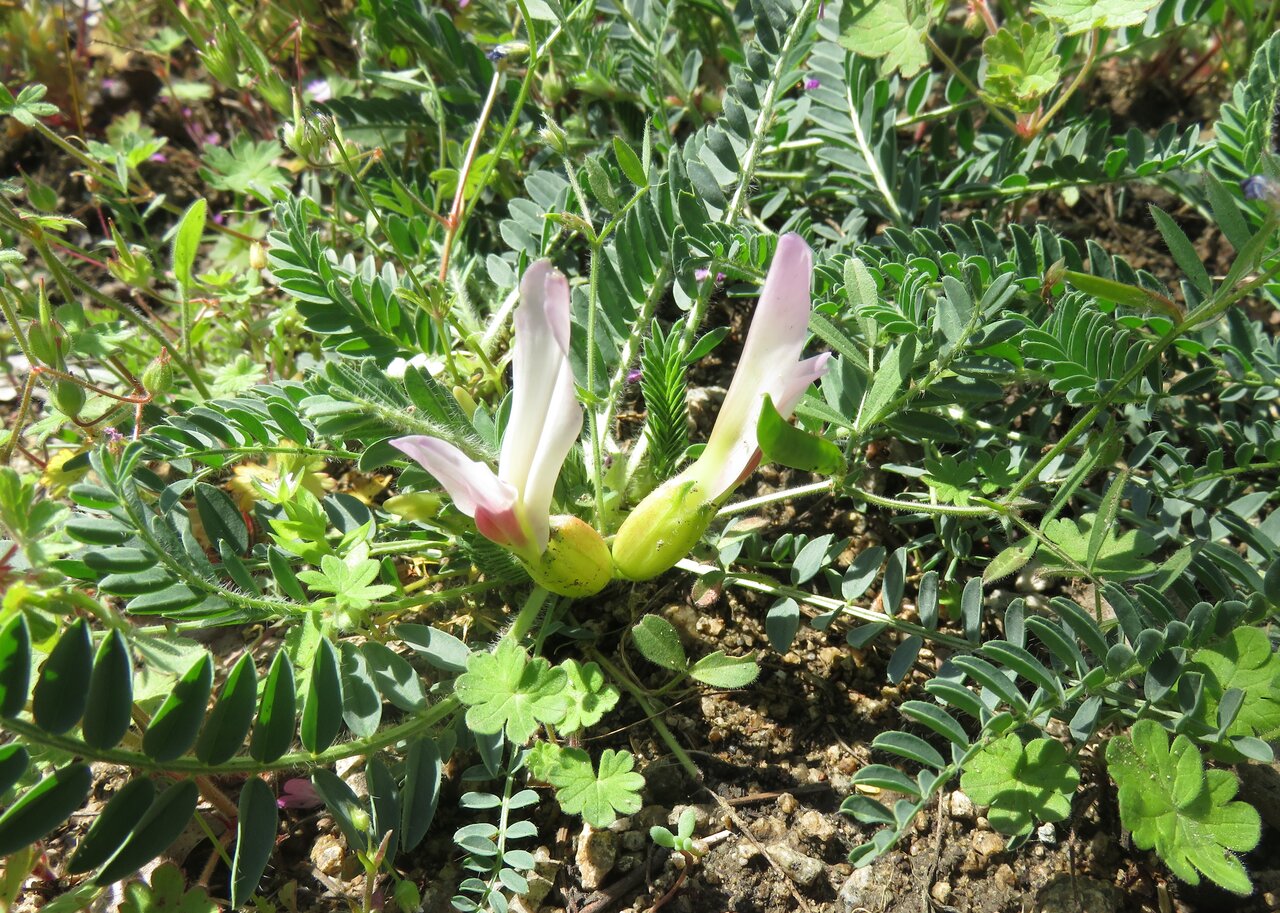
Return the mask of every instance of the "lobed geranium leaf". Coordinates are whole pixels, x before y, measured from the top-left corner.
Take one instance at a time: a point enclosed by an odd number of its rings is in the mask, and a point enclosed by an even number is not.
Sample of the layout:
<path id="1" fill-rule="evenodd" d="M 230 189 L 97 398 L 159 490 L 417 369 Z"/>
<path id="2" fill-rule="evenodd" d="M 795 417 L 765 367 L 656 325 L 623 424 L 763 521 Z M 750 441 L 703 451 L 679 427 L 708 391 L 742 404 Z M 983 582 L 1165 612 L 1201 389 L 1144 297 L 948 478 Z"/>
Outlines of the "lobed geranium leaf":
<path id="1" fill-rule="evenodd" d="M 600 828 L 608 827 L 616 820 L 617 814 L 632 814 L 641 808 L 640 792 L 645 784 L 644 777 L 633 770 L 635 760 L 630 752 L 605 749 L 600 758 L 598 773 L 592 768 L 590 757 L 582 749 L 562 749 L 550 775 L 550 780 L 557 789 L 556 796 L 563 810 L 570 814 L 581 814 L 584 820 L 593 827 Z"/>
<path id="2" fill-rule="evenodd" d="M 1201 875 L 1229 890 L 1242 895 L 1252 892 L 1252 883 L 1235 853 L 1253 849 L 1261 837 L 1260 817 L 1254 808 L 1243 801 L 1231 801 L 1238 790 L 1238 779 L 1229 770 L 1204 770 L 1197 747 L 1184 735 L 1178 735 L 1170 746 L 1168 733 L 1153 720 L 1139 720 L 1129 733 L 1110 739 L 1105 754 L 1109 774 L 1117 784 L 1121 821 L 1132 833 L 1135 845 L 1143 849 L 1155 849 L 1177 877 L 1191 884 L 1199 884 Z"/>
<path id="3" fill-rule="evenodd" d="M 554 668 L 543 658 L 531 659 L 513 639 L 504 638 L 492 653 L 473 653 L 467 660 L 467 672 L 458 677 L 455 688 L 458 698 L 467 706 L 466 721 L 473 730 L 482 734 L 492 734 L 505 730 L 507 736 L 514 744 L 522 744 L 530 738 L 540 723 L 559 724 L 564 718 L 569 700 L 564 693 L 567 683 L 566 673 L 561 668 Z"/>
<path id="4" fill-rule="evenodd" d="M 961 787 L 976 803 L 990 806 L 988 819 L 996 830 L 1011 835 L 1028 833 L 1037 821 L 1062 821 L 1070 814 L 1071 799 L 1080 779 L 1079 771 L 1061 743 L 1049 738 L 1039 738 L 1024 744 L 1017 734 L 1010 733 L 986 746 L 973 757 L 961 777 Z"/>

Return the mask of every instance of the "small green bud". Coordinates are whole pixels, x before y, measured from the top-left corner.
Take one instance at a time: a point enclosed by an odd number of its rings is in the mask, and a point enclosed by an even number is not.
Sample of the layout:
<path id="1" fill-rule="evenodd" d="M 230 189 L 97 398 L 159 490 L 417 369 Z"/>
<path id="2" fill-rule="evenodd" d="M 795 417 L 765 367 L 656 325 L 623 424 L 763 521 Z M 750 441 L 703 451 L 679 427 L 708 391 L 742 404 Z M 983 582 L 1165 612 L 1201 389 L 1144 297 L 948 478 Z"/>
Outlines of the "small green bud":
<path id="1" fill-rule="evenodd" d="M 615 538 L 612 551 L 614 563 L 622 577 L 636 581 L 649 580 L 667 571 L 691 551 L 708 527 L 715 514 L 715 505 L 709 500 L 701 483 L 677 476 L 650 493 L 624 521 Z"/>
<path id="2" fill-rule="evenodd" d="M 66 332 L 55 320 L 46 325 L 34 320 L 27 325 L 27 341 L 32 353 L 41 364 L 61 370 L 66 366 L 63 355 L 66 345 Z"/>
<path id="3" fill-rule="evenodd" d="M 367 832 L 371 826 L 371 821 L 369 813 L 363 809 L 356 808 L 351 810 L 349 815 L 351 823 L 357 831 L 363 832 Z"/>
<path id="4" fill-rule="evenodd" d="M 560 102 L 565 96 L 567 88 L 564 78 L 555 70 L 551 70 L 544 75 L 541 82 L 541 93 L 548 104 L 554 105 Z"/>
<path id="5" fill-rule="evenodd" d="M 86 402 L 86 394 L 84 389 L 78 384 L 68 380 L 56 379 L 51 382 L 52 398 L 58 409 L 69 418 L 74 419 L 78 417 Z"/>
<path id="6" fill-rule="evenodd" d="M 160 353 L 148 366 L 144 371 L 140 379 L 143 387 L 147 392 L 153 395 L 166 392 L 173 387 L 174 374 L 170 357 L 167 349 L 162 349 Z"/>
<path id="7" fill-rule="evenodd" d="M 419 913 L 422 908 L 422 900 L 421 893 L 414 882 L 407 880 L 400 880 L 395 886 L 393 897 L 396 904 L 403 913 Z"/>
<path id="8" fill-rule="evenodd" d="M 430 520 L 439 515 L 444 501 L 438 493 L 428 492 L 412 492 L 394 496 L 386 500 L 381 507 L 390 513 L 410 522 Z"/>
<path id="9" fill-rule="evenodd" d="M 551 533 L 547 548 L 536 560 L 523 562 L 530 575 L 539 585 L 556 594 L 571 597 L 586 597 L 598 593 L 613 578 L 613 564 L 608 547 L 598 532 L 579 518 L 567 515 L 551 516 Z"/>

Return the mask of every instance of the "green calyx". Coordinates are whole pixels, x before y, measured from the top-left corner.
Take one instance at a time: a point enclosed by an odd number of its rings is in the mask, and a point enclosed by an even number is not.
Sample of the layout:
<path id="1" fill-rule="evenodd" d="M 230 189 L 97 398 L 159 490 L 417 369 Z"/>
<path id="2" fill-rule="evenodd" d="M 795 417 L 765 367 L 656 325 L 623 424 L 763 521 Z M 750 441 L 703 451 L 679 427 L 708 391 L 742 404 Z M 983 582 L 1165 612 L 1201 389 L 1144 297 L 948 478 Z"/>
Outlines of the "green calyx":
<path id="1" fill-rule="evenodd" d="M 649 580 L 668 570 L 689 553 L 707 529 L 717 509 L 699 481 L 675 477 L 650 493 L 624 521 L 613 543 L 613 559 L 620 576 L 635 581 Z"/>
<path id="2" fill-rule="evenodd" d="M 604 588 L 613 577 L 613 564 L 608 547 L 597 531 L 579 518 L 567 515 L 551 517 L 551 532 L 547 547 L 540 556 L 528 559 L 521 556 L 521 561 L 534 581 L 552 593 L 577 598 L 594 595 Z"/>

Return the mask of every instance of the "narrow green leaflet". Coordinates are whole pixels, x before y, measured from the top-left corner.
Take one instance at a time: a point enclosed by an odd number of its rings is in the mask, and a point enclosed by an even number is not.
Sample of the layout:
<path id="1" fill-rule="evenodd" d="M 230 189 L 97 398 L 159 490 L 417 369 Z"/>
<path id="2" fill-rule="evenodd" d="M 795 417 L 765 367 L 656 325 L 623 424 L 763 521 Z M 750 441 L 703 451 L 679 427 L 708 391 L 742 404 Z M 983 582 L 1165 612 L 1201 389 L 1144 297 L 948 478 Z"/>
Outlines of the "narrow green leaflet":
<path id="1" fill-rule="evenodd" d="M 1155 849 L 1177 877 L 1191 884 L 1199 884 L 1202 874 L 1222 887 L 1242 895 L 1252 892 L 1252 884 L 1236 854 L 1256 847 L 1261 835 L 1260 817 L 1255 809 L 1243 801 L 1231 801 L 1239 788 L 1235 774 L 1226 770 L 1205 770 L 1196 746 L 1184 735 L 1178 735 L 1170 746 L 1167 732 L 1155 721 L 1139 720 L 1128 735 L 1113 737 L 1108 744 L 1105 755 L 1109 774 L 1117 784 L 1122 825 L 1131 830 L 1135 845 L 1143 849 Z"/>
<path id="2" fill-rule="evenodd" d="M 581 664 L 574 660 L 566 660 L 562 665 L 567 677 L 567 685 L 564 692 L 568 705 L 558 728 L 566 735 L 594 725 L 610 710 L 616 705 L 619 699 L 619 693 L 616 688 L 607 683 L 604 675 L 598 664 L 592 662 Z"/>
<path id="3" fill-rule="evenodd" d="M 650 614 L 645 616 L 632 629 L 632 637 L 636 646 L 648 661 L 673 671 L 682 672 L 686 670 L 688 661 L 678 633 L 672 624 L 662 617 Z"/>
<path id="4" fill-rule="evenodd" d="M 759 676 L 759 667 L 753 656 L 728 656 L 719 650 L 700 659 L 690 668 L 689 673 L 695 679 L 716 688 L 731 689 L 746 687 Z"/>
<path id="5" fill-rule="evenodd" d="M 505 729 L 507 737 L 515 744 L 522 744 L 530 738 L 541 722 L 559 724 L 565 716 L 568 700 L 564 693 L 568 678 L 562 669 L 552 668 L 544 658 L 531 659 L 514 640 L 505 637 L 492 653 L 474 653 L 468 658 L 467 671 L 456 680 L 456 695 L 467 707 L 466 722 L 475 732 L 492 735 Z"/>
<path id="6" fill-rule="evenodd" d="M 193 277 L 192 272 L 201 239 L 206 224 L 207 200 L 197 198 L 184 213 L 174 233 L 172 248 L 172 265 L 175 276 L 180 286 L 184 288 L 191 286 Z"/>
<path id="7" fill-rule="evenodd" d="M 983 88 L 999 103 L 1019 112 L 1030 112 L 1035 110 L 1039 101 L 1054 89 L 1061 78 L 1061 57 L 1056 53 L 1057 37 L 1050 23 L 1040 20 L 1033 23 L 1021 22 L 1016 32 L 1003 28 L 983 41 L 983 52 L 987 62 Z"/>
<path id="8" fill-rule="evenodd" d="M 630 752 L 607 749 L 601 754 L 598 774 L 593 770 L 589 755 L 580 749 L 564 749 L 550 773 L 550 780 L 557 790 L 556 797 L 565 813 L 580 814 L 587 823 L 596 828 L 608 827 L 616 820 L 617 814 L 632 814 L 641 808 L 640 792 L 645 784 L 644 776 L 634 771 L 635 760 Z"/>
<path id="9" fill-rule="evenodd" d="M 839 44 L 852 52 L 869 58 L 883 58 L 883 71 L 886 75 L 896 70 L 907 78 L 925 67 L 929 60 L 925 40 L 932 21 L 933 5 L 927 0 L 850 0 L 841 9 Z"/>
<path id="10" fill-rule="evenodd" d="M 1160 0 L 1041 0 L 1033 6 L 1039 14 L 1062 24 L 1068 35 L 1083 33 L 1095 28 L 1112 29 L 1138 25 L 1145 20 L 1148 13 Z"/>
<path id="11" fill-rule="evenodd" d="M 988 745 L 977 754 L 966 767 L 961 779 L 961 788 L 977 803 L 990 806 L 988 818 L 995 830 L 1011 835 L 1028 833 L 1037 821 L 1063 821 L 1070 815 L 1071 800 L 1080 779 L 1079 769 L 1069 758 L 1063 745 L 1052 738 L 1039 738 L 1024 744 L 1016 734 L 1010 733 Z"/>

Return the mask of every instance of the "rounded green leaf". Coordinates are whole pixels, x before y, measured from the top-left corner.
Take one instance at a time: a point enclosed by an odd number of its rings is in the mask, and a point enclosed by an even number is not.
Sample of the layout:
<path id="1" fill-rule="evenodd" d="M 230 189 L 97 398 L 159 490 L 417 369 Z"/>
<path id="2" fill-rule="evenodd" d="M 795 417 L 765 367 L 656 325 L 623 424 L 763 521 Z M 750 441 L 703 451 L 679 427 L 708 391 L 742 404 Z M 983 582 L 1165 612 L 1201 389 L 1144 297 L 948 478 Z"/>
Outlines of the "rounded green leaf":
<path id="1" fill-rule="evenodd" d="M 839 447 L 822 437 L 799 429 L 780 416 L 770 397 L 766 394 L 757 424 L 757 439 L 765 461 L 777 463 L 791 468 L 829 476 L 844 473 L 845 459 Z"/>
<path id="2" fill-rule="evenodd" d="M 31 656 L 29 631 L 23 614 L 17 613 L 0 632 L 0 717 L 15 717 L 26 704 L 30 675 Z"/>
<path id="3" fill-rule="evenodd" d="M 300 733 L 302 744 L 309 751 L 314 753 L 322 751 L 331 745 L 339 733 L 343 718 L 343 695 L 338 656 L 331 642 L 324 638 L 319 643 L 312 667 L 309 687 L 303 705 Z"/>
<path id="4" fill-rule="evenodd" d="M 195 810 L 199 791 L 193 779 L 184 779 L 168 788 L 156 799 L 142 816 L 126 841 L 101 870 L 94 880 L 99 886 L 110 884 L 134 873 L 145 864 L 166 850 L 183 833 Z"/>
<path id="5" fill-rule="evenodd" d="M 67 629 L 54 647 L 42 667 L 32 695 L 32 711 L 36 724 L 49 733 L 60 734 L 69 730 L 80 720 L 86 707 L 92 664 L 92 646 L 86 620 L 81 617 Z"/>
<path id="6" fill-rule="evenodd" d="M 106 862 L 121 848 L 154 800 L 156 791 L 154 782 L 145 776 L 131 780 L 116 792 L 97 816 L 67 864 L 67 874 L 76 874 L 88 871 Z"/>
<path id="7" fill-rule="evenodd" d="M 257 697 L 257 673 L 251 654 L 245 653 L 236 664 L 228 676 L 196 744 L 195 755 L 204 763 L 218 765 L 234 756 L 241 748 L 252 724 Z"/>
<path id="8" fill-rule="evenodd" d="M 340 646 L 343 699 L 343 719 L 350 730 L 357 738 L 366 738 L 376 731 L 382 715 L 382 700 L 374 683 L 364 656 L 353 644 L 345 642 Z"/>
<path id="9" fill-rule="evenodd" d="M 239 797 L 236 847 L 232 867 L 231 907 L 235 910 L 245 905 L 256 889 L 273 851 L 278 827 L 278 810 L 275 794 L 265 781 L 255 777 L 246 781 Z"/>
<path id="10" fill-rule="evenodd" d="M 92 774 L 87 764 L 73 763 L 46 777 L 28 791 L 0 816 L 0 858 L 24 848 L 45 836 L 59 826 L 84 802 L 92 785 Z"/>
<path id="11" fill-rule="evenodd" d="M 133 702 L 132 695 L 133 667 L 128 645 L 119 630 L 110 633 L 100 645 L 95 658 L 89 684 L 87 704 L 82 725 L 82 732 L 85 742 L 96 748 L 113 748 L 121 741 L 130 726 Z"/>
<path id="12" fill-rule="evenodd" d="M 250 754 L 259 761 L 268 762 L 275 760 L 287 751 L 293 740 L 296 716 L 296 689 L 292 663 L 284 649 L 277 652 L 269 670 L 250 744 Z"/>
<path id="13" fill-rule="evenodd" d="M 10 744 L 0 747 L 0 795 L 2 795 L 20 779 L 28 767 L 30 759 L 28 752 L 24 747 L 16 744 Z"/>
<path id="14" fill-rule="evenodd" d="M 187 670 L 155 715 L 143 736 L 142 748 L 145 753 L 156 760 L 165 761 L 179 757 L 192 745 L 204 719 L 212 684 L 212 657 L 207 652 Z"/>

